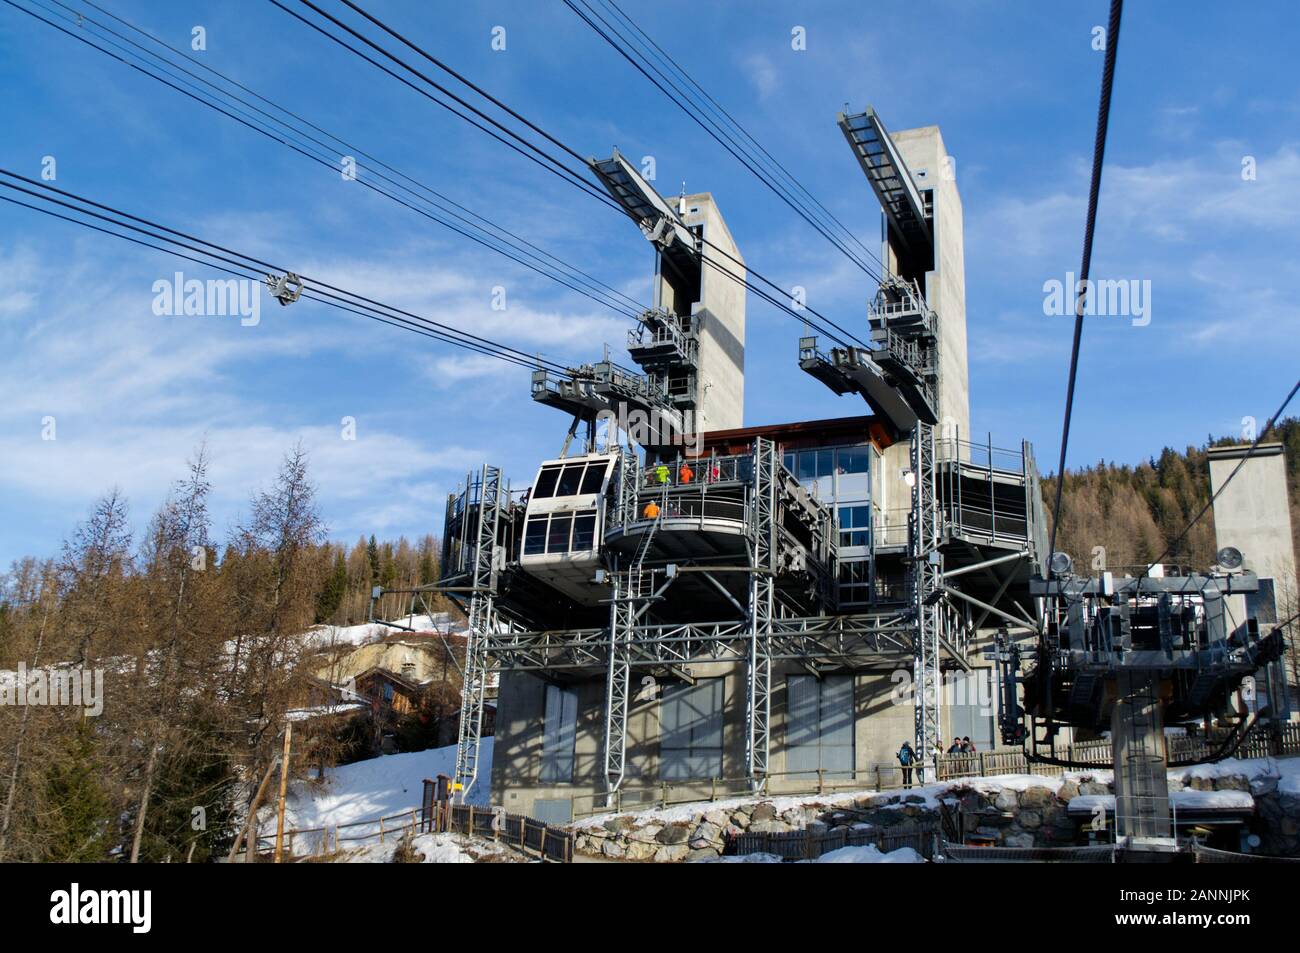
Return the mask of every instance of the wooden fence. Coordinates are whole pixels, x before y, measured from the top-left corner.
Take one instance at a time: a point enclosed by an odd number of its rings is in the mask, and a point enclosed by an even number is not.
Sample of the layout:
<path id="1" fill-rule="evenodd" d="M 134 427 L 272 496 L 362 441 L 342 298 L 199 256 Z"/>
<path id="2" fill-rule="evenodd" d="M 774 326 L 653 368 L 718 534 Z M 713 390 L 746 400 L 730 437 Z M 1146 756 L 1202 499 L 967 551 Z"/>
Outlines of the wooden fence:
<path id="1" fill-rule="evenodd" d="M 928 824 L 906 832 L 891 832 L 887 829 L 871 828 L 837 827 L 829 830 L 813 829 L 785 832 L 745 832 L 734 836 L 729 845 L 729 852 L 738 855 L 761 853 L 774 854 L 785 860 L 812 860 L 832 851 L 851 846 L 873 846 L 886 853 L 905 847 L 911 847 L 927 860 L 931 859 L 940 830 L 938 824 Z"/>
<path id="2" fill-rule="evenodd" d="M 966 777 L 987 777 L 1010 774 L 1038 774 L 1052 776 L 1060 775 L 1071 768 L 1028 761 L 1021 750 L 982 753 L 942 755 L 938 759 L 937 771 L 939 780 L 948 780 Z M 1288 723 L 1280 726 L 1256 726 L 1249 731 L 1233 755 L 1238 758 L 1255 758 L 1284 755 L 1300 755 L 1300 723 Z M 1227 734 L 1217 734 L 1212 736 L 1172 735 L 1167 737 L 1167 759 L 1172 763 L 1200 760 L 1214 754 L 1223 742 Z M 1066 745 L 1057 754 L 1063 759 L 1104 768 L 1113 764 L 1110 741 L 1100 740 Z"/>

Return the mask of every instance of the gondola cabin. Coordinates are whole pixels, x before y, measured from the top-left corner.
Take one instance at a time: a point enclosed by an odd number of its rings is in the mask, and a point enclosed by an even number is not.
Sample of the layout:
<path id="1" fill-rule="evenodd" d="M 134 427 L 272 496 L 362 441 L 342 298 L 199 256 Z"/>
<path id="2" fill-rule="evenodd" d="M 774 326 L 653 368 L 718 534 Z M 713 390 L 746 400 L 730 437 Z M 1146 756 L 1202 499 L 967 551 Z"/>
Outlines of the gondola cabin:
<path id="1" fill-rule="evenodd" d="M 599 550 L 603 535 L 607 493 L 618 456 L 614 454 L 591 454 L 543 462 L 528 497 L 520 566 L 527 573 L 587 605 L 596 604 L 603 590 L 593 583 L 595 571 L 601 565 Z"/>

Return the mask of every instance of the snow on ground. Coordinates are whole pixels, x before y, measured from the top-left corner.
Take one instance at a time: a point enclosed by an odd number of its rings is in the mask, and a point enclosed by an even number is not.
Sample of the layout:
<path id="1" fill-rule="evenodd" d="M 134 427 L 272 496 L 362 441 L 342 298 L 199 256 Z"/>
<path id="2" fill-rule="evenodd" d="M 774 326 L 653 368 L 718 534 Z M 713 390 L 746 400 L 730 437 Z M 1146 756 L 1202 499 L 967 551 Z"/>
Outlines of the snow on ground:
<path id="1" fill-rule="evenodd" d="M 285 829 L 308 829 L 335 826 L 392 815 L 420 808 L 423 792 L 423 779 L 455 774 L 455 745 L 423 751 L 382 756 L 327 770 L 324 781 L 301 780 L 292 782 L 286 803 Z M 481 744 L 479 777 L 470 793 L 468 803 L 478 806 L 488 805 L 490 798 L 490 772 L 493 738 L 483 738 Z M 345 846 L 349 837 L 379 832 L 376 823 L 340 831 Z M 273 835 L 275 827 L 274 805 L 262 811 L 262 831 Z M 384 827 L 390 832 L 400 822 L 388 821 Z M 303 846 L 296 846 L 298 854 L 304 852 Z"/>
<path id="2" fill-rule="evenodd" d="M 486 840 L 471 838 L 455 833 L 419 834 L 407 842 L 412 853 L 418 856 L 419 863 L 464 864 L 480 862 L 527 862 L 526 858 L 502 846 Z M 390 838 L 383 843 L 376 841 L 344 851 L 337 859 L 338 863 L 391 863 L 402 842 L 400 838 Z"/>
<path id="3" fill-rule="evenodd" d="M 422 614 L 405 616 L 385 622 L 364 623 L 350 626 L 339 626 L 325 625 L 314 627 L 308 634 L 308 644 L 320 648 L 345 645 L 358 646 L 377 641 L 389 635 L 405 633 L 412 629 L 421 632 L 434 632 L 459 634 L 465 632 L 464 620 L 454 618 L 448 613 L 436 613 L 432 615 Z"/>
<path id="4" fill-rule="evenodd" d="M 904 847 L 888 852 L 883 852 L 871 844 L 861 846 L 848 846 L 828 852 L 813 860 L 798 861 L 798 863 L 883 863 L 887 864 L 908 863 L 924 863 L 924 858 L 912 848 Z M 779 864 L 783 862 L 779 855 L 763 852 L 744 855 L 719 857 L 711 863 L 766 863 Z"/>
<path id="5" fill-rule="evenodd" d="M 1269 782 L 1276 780 L 1278 791 L 1283 794 L 1300 795 L 1300 757 L 1289 757 L 1279 758 L 1267 757 L 1255 759 L 1229 759 L 1214 763 L 1171 770 L 1170 777 L 1184 779 L 1197 778 L 1206 779 L 1236 775 L 1246 777 L 1251 783 L 1252 791 L 1257 793 Z"/>
<path id="6" fill-rule="evenodd" d="M 1249 811 L 1254 809 L 1254 799 L 1250 793 L 1243 791 L 1226 790 L 1222 791 L 1203 791 L 1188 789 L 1170 792 L 1170 800 L 1175 810 L 1220 809 L 1236 809 Z M 1085 811 L 1091 813 L 1100 807 L 1112 812 L 1115 810 L 1116 799 L 1114 795 L 1078 795 L 1068 803 L 1072 811 Z"/>

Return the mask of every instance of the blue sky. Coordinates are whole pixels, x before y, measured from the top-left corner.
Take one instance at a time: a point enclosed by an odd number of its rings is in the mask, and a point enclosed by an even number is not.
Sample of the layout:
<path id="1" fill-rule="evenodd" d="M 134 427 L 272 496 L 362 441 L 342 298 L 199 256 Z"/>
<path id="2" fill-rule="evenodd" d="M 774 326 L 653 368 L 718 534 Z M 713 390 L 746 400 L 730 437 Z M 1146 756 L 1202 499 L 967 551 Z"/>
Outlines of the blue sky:
<path id="1" fill-rule="evenodd" d="M 569 420 L 529 400 L 527 372 L 308 302 L 265 310 L 256 328 L 232 318 L 155 316 L 152 284 L 181 268 L 188 277 L 212 277 L 196 267 L 3 204 L 0 230 L 0 566 L 22 554 L 51 554 L 104 490 L 121 487 L 142 526 L 201 439 L 211 448 L 216 530 L 225 533 L 295 440 L 307 444 L 332 537 L 440 532 L 445 494 L 483 459 L 502 464 L 517 485 L 529 483 L 537 460 L 557 453 Z M 878 235 L 878 206 L 834 122 L 837 111 L 874 105 L 893 130 L 938 123 L 955 163 L 964 206 L 972 428 L 1006 447 L 1029 438 L 1045 472 L 1056 465 L 1071 319 L 1043 315 L 1043 283 L 1078 267 L 1102 54 L 1091 49 L 1091 28 L 1105 21 L 1106 3 L 971 2 L 896 4 L 629 1 L 623 7 L 864 241 Z M 1086 327 L 1069 464 L 1128 461 L 1239 429 L 1242 417 L 1266 418 L 1296 377 L 1300 312 L 1292 294 L 1300 267 L 1300 88 L 1295 67 L 1296 14 L 1291 4 L 1199 5 L 1147 2 L 1126 7 L 1093 275 L 1151 281 L 1151 323 L 1099 317 Z M 624 340 L 625 319 L 335 175 L 7 6 L 0 6 L 0 165 L 36 177 L 46 155 L 57 159 L 57 185 L 562 362 L 589 359 Z M 559 2 L 368 2 L 371 10 L 585 155 L 655 156 L 661 192 L 712 191 L 749 263 L 784 286 L 806 286 L 809 304 L 843 325 L 862 328 L 871 283 Z M 653 256 L 634 226 L 274 8 L 256 0 L 167 4 L 103 0 L 103 6 L 181 47 L 203 25 L 207 63 L 644 302 Z M 745 421 L 750 424 L 859 414 L 861 403 L 836 397 L 796 368 L 798 322 L 749 297 Z M 791 50 L 791 27 L 806 27 L 807 50 Z M 507 310 L 491 310 L 492 287 L 507 288 Z M 341 418 L 356 418 L 356 441 L 340 439 Z M 505 27 L 506 50 L 491 49 L 493 27 Z M 46 416 L 55 417 L 57 440 L 40 439 Z M 1254 157 L 1257 178 L 1242 180 L 1244 156 Z"/>

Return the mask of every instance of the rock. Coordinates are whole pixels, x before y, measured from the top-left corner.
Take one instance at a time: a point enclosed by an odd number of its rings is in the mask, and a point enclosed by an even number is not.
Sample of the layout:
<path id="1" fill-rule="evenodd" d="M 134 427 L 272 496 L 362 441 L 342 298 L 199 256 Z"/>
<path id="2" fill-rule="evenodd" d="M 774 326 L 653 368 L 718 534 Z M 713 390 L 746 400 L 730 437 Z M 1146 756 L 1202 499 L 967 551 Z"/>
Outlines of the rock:
<path id="1" fill-rule="evenodd" d="M 1079 795 L 1080 791 L 1079 785 L 1075 781 L 1066 780 L 1062 782 L 1057 795 L 1059 800 L 1067 803 L 1075 797 Z"/>
<path id="2" fill-rule="evenodd" d="M 1252 792 L 1257 798 L 1269 795 L 1277 791 L 1279 778 L 1270 776 L 1256 778 L 1251 785 Z"/>
<path id="3" fill-rule="evenodd" d="M 1043 786 L 1032 786 L 1020 794 L 1019 801 L 1022 808 L 1040 809 L 1055 801 L 1055 793 L 1050 789 Z"/>
<path id="4" fill-rule="evenodd" d="M 1250 791 L 1250 783 L 1244 776 L 1236 775 L 1221 777 L 1217 779 L 1216 790 L 1222 790 L 1245 791 Z"/>
<path id="5" fill-rule="evenodd" d="M 751 822 L 751 818 L 749 814 L 743 812 L 737 811 L 730 816 L 730 820 L 733 825 L 742 830 L 747 829 Z"/>
<path id="6" fill-rule="evenodd" d="M 729 815 L 724 811 L 712 811 L 704 814 L 704 821 L 720 828 L 726 827 L 730 819 Z"/>
<path id="7" fill-rule="evenodd" d="M 1210 791 L 1214 790 L 1214 782 L 1212 778 L 1198 777 L 1194 776 L 1189 779 L 1189 785 L 1193 790 L 1202 791 Z"/>
<path id="8" fill-rule="evenodd" d="M 611 833 L 618 833 L 631 829 L 634 825 L 634 819 L 628 815 L 621 815 L 605 821 L 603 824 L 604 829 Z"/>
<path id="9" fill-rule="evenodd" d="M 663 848 L 659 845 L 652 843 L 631 842 L 627 847 L 625 854 L 626 859 L 637 861 L 650 860 Z"/>
<path id="10" fill-rule="evenodd" d="M 628 839 L 635 842 L 644 843 L 652 843 L 656 841 L 657 836 L 663 829 L 662 825 L 656 824 L 650 824 L 645 827 L 632 830 L 628 835 Z"/>
<path id="11" fill-rule="evenodd" d="M 769 802 L 762 802 L 753 809 L 751 816 L 751 822 L 771 821 L 776 818 L 777 813 L 773 805 Z"/>
<path id="12" fill-rule="evenodd" d="M 924 804 L 927 799 L 923 796 L 912 794 L 904 796 L 903 801 L 906 803 L 911 803 Z"/>
<path id="13" fill-rule="evenodd" d="M 603 839 L 610 836 L 610 832 L 603 827 L 587 827 L 583 829 L 585 834 L 590 838 Z"/>
<path id="14" fill-rule="evenodd" d="M 721 827 L 705 821 L 697 827 L 689 840 L 692 847 L 720 843 L 721 839 Z"/>
<path id="15" fill-rule="evenodd" d="M 981 826 L 986 826 L 992 828 L 1004 827 L 1013 824 L 1016 818 L 1015 814 L 1009 812 L 1001 812 L 993 811 L 991 812 L 986 812 L 978 816 L 978 821 Z"/>
<path id="16" fill-rule="evenodd" d="M 789 826 L 783 822 L 778 820 L 771 819 L 767 820 L 760 820 L 752 822 L 748 829 L 748 833 L 783 833 L 790 830 Z"/>
<path id="17" fill-rule="evenodd" d="M 1084 781 L 1079 786 L 1079 793 L 1085 795 L 1106 795 L 1111 793 L 1108 785 L 1094 781 Z"/>
<path id="18" fill-rule="evenodd" d="M 684 844 L 679 845 L 667 845 L 659 847 L 654 855 L 653 860 L 657 863 L 669 863 L 678 862 L 684 860 L 691 852 L 690 848 Z"/>
<path id="19" fill-rule="evenodd" d="M 1023 848 L 1034 847 L 1034 838 L 1032 834 L 1022 832 L 1020 833 L 1009 833 L 1004 836 L 1004 845 L 1008 847 Z"/>
<path id="20" fill-rule="evenodd" d="M 664 828 L 656 836 L 656 841 L 663 845 L 679 845 L 684 844 L 690 839 L 690 829 L 684 824 L 675 824 Z"/>
<path id="21" fill-rule="evenodd" d="M 1041 813 L 1033 810 L 1022 810 L 1018 817 L 1018 822 L 1021 827 L 1028 830 L 1032 830 L 1041 827 L 1043 822 Z"/>
<path id="22" fill-rule="evenodd" d="M 999 791 L 995 799 L 994 804 L 997 809 L 1001 811 L 1016 811 L 1019 806 L 1019 801 L 1015 792 L 1003 789 Z"/>
<path id="23" fill-rule="evenodd" d="M 626 850 L 622 844 L 615 840 L 605 840 L 601 853 L 608 857 L 615 858 L 621 858 L 625 856 Z"/>
<path id="24" fill-rule="evenodd" d="M 1043 811 L 1042 816 L 1044 825 L 1049 825 L 1061 830 L 1066 830 L 1073 829 L 1075 823 L 1070 818 L 1066 810 L 1063 807 L 1055 806 Z"/>
<path id="25" fill-rule="evenodd" d="M 689 855 L 685 858 L 685 862 L 697 862 L 713 860 L 721 856 L 718 850 L 711 848 L 705 848 L 690 851 Z"/>

